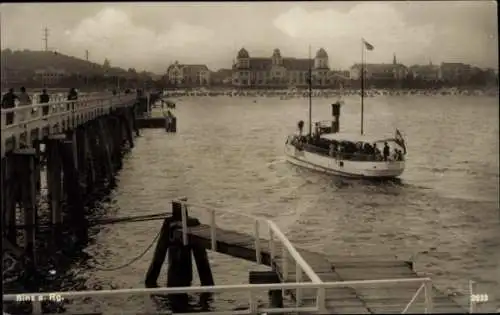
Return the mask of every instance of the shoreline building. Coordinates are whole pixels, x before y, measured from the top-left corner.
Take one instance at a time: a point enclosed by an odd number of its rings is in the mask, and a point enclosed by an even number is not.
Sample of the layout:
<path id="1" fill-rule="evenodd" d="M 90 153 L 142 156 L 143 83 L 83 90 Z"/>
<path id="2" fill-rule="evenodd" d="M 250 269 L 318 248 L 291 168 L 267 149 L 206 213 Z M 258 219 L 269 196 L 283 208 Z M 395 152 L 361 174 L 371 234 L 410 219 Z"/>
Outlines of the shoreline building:
<path id="1" fill-rule="evenodd" d="M 210 85 L 210 71 L 206 65 L 196 65 L 180 64 L 176 61 L 168 67 L 166 73 L 167 84 L 179 86 L 206 86 Z"/>
<path id="2" fill-rule="evenodd" d="M 364 76 L 366 80 L 400 80 L 405 78 L 408 74 L 408 68 L 404 65 L 398 62 L 395 53 L 393 56 L 393 62 L 389 64 L 382 63 L 382 64 L 369 63 L 364 65 Z M 354 64 L 350 69 L 350 78 L 354 80 L 359 80 L 361 76 L 361 72 L 362 64 Z"/>
<path id="3" fill-rule="evenodd" d="M 318 50 L 314 59 L 282 57 L 281 53 L 279 49 L 274 49 L 273 53 L 271 57 L 251 57 L 246 48 L 241 48 L 237 55 L 236 61 L 233 66 L 232 84 L 236 87 L 303 87 L 308 85 L 309 70 L 312 69 L 312 83 L 314 87 L 326 87 L 329 83 L 329 73 L 330 71 L 327 52 L 322 48 Z"/>
<path id="4" fill-rule="evenodd" d="M 413 78 L 418 79 L 425 81 L 438 81 L 440 78 L 440 67 L 432 64 L 432 60 L 431 62 L 430 60 L 428 65 L 413 65 L 409 67 L 409 71 L 413 77 Z"/>

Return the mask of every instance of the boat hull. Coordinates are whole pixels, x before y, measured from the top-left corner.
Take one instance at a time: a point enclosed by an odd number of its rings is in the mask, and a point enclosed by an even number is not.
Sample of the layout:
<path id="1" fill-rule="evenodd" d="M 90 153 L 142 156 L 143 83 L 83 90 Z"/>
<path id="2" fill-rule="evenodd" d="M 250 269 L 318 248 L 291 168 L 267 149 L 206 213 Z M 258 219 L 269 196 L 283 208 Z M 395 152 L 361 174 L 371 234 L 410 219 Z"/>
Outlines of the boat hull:
<path id="1" fill-rule="evenodd" d="M 301 152 L 291 144 L 285 144 L 285 153 L 288 162 L 298 166 L 310 169 L 332 175 L 354 178 L 371 178 L 376 179 L 391 178 L 395 178 L 399 176 L 404 172 L 405 166 L 405 161 L 356 161 L 342 160 L 302 150 Z"/>

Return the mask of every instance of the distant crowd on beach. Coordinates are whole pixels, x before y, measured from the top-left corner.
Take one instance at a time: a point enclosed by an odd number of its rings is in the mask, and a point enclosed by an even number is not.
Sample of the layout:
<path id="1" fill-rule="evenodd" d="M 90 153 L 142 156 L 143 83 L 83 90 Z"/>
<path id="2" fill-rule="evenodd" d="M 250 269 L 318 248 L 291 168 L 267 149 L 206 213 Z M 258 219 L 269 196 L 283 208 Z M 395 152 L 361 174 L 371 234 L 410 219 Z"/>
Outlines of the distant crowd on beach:
<path id="1" fill-rule="evenodd" d="M 254 97 L 279 97 L 282 101 L 287 99 L 308 97 L 310 92 L 306 89 L 263 90 L 253 89 L 252 90 L 227 88 L 209 89 L 204 88 L 202 89 L 187 89 L 165 90 L 162 95 L 169 97 L 202 96 L 220 96 L 239 97 L 243 96 Z M 453 95 L 460 96 L 498 96 L 498 89 L 482 90 L 448 88 L 446 89 L 409 90 L 405 89 L 368 89 L 364 91 L 364 97 L 387 96 L 402 96 L 411 95 L 434 96 L 449 96 Z M 330 90 L 326 89 L 321 90 L 316 89 L 311 92 L 311 97 L 322 97 L 326 98 L 335 97 L 357 95 L 361 95 L 361 91 L 358 89 Z"/>

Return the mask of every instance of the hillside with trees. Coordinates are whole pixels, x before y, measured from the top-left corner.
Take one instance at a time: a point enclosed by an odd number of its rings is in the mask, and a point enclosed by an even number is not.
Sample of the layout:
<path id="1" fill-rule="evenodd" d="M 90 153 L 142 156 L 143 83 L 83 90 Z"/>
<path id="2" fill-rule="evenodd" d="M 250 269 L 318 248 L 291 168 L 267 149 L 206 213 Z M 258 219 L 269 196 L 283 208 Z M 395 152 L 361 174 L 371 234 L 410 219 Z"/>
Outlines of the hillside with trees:
<path id="1" fill-rule="evenodd" d="M 90 88 L 129 87 L 133 88 L 139 86 L 150 85 L 152 81 L 152 74 L 144 71 L 138 73 L 133 67 L 126 70 L 118 67 L 113 67 L 110 60 L 106 59 L 100 64 L 52 51 L 32 51 L 28 50 L 16 51 L 6 49 L 1 51 L 2 85 L 7 85 L 11 87 L 25 86 L 28 87 L 37 87 L 46 86 Z M 63 72 L 59 80 L 48 82 L 41 79 L 36 74 L 41 71 L 56 72 Z"/>

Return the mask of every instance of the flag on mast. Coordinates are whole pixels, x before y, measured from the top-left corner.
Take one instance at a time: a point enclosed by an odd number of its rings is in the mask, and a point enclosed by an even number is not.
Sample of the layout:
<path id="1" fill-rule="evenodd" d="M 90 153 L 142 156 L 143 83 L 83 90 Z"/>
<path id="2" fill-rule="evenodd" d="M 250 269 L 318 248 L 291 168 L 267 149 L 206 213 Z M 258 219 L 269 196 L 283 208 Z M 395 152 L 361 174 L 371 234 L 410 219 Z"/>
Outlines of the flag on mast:
<path id="1" fill-rule="evenodd" d="M 395 142 L 403 148 L 405 154 L 407 153 L 407 149 L 406 146 L 405 141 L 399 129 L 396 129 L 395 134 Z"/>
<path id="2" fill-rule="evenodd" d="M 370 51 L 374 50 L 374 46 L 366 41 L 367 40 L 363 39 L 362 40 L 364 44 L 366 49 Z"/>

